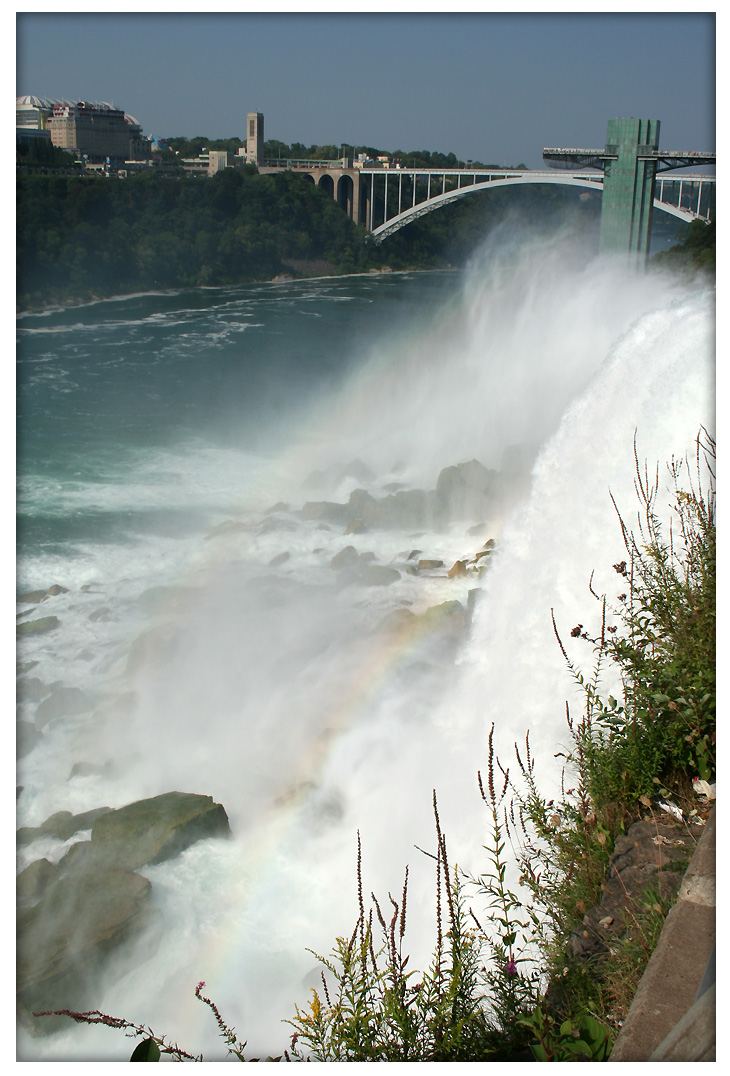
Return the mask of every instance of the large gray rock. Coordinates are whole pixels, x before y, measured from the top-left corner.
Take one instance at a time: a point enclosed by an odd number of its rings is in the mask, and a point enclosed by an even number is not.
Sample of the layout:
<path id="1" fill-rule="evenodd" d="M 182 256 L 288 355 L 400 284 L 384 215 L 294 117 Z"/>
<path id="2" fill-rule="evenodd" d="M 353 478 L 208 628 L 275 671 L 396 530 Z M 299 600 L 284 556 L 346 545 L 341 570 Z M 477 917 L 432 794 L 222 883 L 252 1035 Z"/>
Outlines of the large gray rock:
<path id="1" fill-rule="evenodd" d="M 84 691 L 75 687 L 61 686 L 54 689 L 38 706 L 35 716 L 36 724 L 41 728 L 49 722 L 62 716 L 69 716 L 87 712 L 93 709 L 93 702 Z"/>
<path id="2" fill-rule="evenodd" d="M 16 755 L 17 759 L 23 758 L 30 754 L 37 744 L 42 735 L 39 730 L 31 721 L 19 720 L 16 723 Z"/>
<path id="3" fill-rule="evenodd" d="M 440 519 L 461 519 L 480 516 L 488 510 L 496 494 L 498 478 L 497 472 L 487 469 L 476 459 L 445 468 L 438 475 L 436 490 L 437 514 Z"/>
<path id="4" fill-rule="evenodd" d="M 16 831 L 16 840 L 18 845 L 26 845 L 39 838 L 50 836 L 62 841 L 66 841 L 77 832 L 91 828 L 98 817 L 105 813 L 110 811 L 110 807 L 102 807 L 75 815 L 67 811 L 60 811 L 47 818 L 39 827 L 22 827 Z"/>
<path id="5" fill-rule="evenodd" d="M 347 505 L 334 502 L 319 501 L 317 502 L 306 502 L 302 508 L 302 518 L 306 520 L 314 520 L 345 524 L 348 522 L 348 516 Z"/>
<path id="6" fill-rule="evenodd" d="M 50 687 L 37 677 L 24 677 L 17 680 L 16 689 L 17 698 L 19 702 L 38 702 L 49 692 Z"/>
<path id="7" fill-rule="evenodd" d="M 20 623 L 16 625 L 16 634 L 21 635 L 32 635 L 43 634 L 56 629 L 60 624 L 59 618 L 55 616 L 44 617 Z"/>
<path id="8" fill-rule="evenodd" d="M 354 546 L 348 545 L 332 557 L 331 566 L 334 570 L 339 571 L 346 569 L 353 569 L 359 564 L 360 556 Z"/>
<path id="9" fill-rule="evenodd" d="M 347 516 L 352 521 L 360 521 L 367 526 L 377 526 L 379 521 L 379 502 L 369 493 L 362 489 L 357 489 L 351 492 L 347 507 Z"/>
<path id="10" fill-rule="evenodd" d="M 91 842 L 92 850 L 98 861 L 133 870 L 145 864 L 154 864 L 170 859 L 200 839 L 231 835 L 227 814 L 221 804 L 214 803 L 212 797 L 178 792 L 171 792 L 148 799 L 135 802 L 117 810 L 110 811 L 99 817 L 93 824 Z"/>
<path id="11" fill-rule="evenodd" d="M 45 1034 L 59 1026 L 55 1018 L 32 1019 L 33 1011 L 86 1008 L 98 995 L 101 974 L 111 954 L 115 954 L 115 975 L 147 958 L 158 943 L 161 916 L 150 904 L 151 883 L 135 871 L 138 866 L 165 861 L 200 839 L 231 834 L 225 810 L 210 797 L 174 792 L 133 803 L 114 811 L 104 808 L 78 815 L 59 811 L 34 830 L 19 831 L 19 837 L 49 833 L 63 840 L 79 829 L 92 826 L 92 840 L 74 843 L 56 868 L 43 859 L 31 865 L 18 877 L 17 954 L 17 987 L 20 1018 L 32 1033 Z M 142 948 L 128 945 L 134 940 L 143 942 Z"/>
<path id="12" fill-rule="evenodd" d="M 68 589 L 58 584 L 54 584 L 46 590 L 40 590 L 27 593 L 17 596 L 16 601 L 23 604 L 37 604 L 49 597 L 68 592 Z"/>
<path id="13" fill-rule="evenodd" d="M 58 879 L 59 875 L 57 868 L 52 865 L 49 860 L 44 858 L 30 863 L 16 878 L 16 889 L 18 904 L 23 905 L 37 903 L 48 889 L 50 885 Z"/>
<path id="14" fill-rule="evenodd" d="M 124 943 L 141 936 L 159 922 L 159 913 L 152 910 L 149 903 L 151 887 L 147 879 L 131 871 L 109 870 L 75 873 L 49 882 L 40 901 L 31 907 L 20 907 L 17 917 L 17 998 L 20 1017 L 32 1033 L 41 1034 L 53 1030 L 54 1025 L 46 1019 L 33 1019 L 32 1012 L 84 1007 L 93 999 L 98 975 L 104 960 Z"/>
<path id="15" fill-rule="evenodd" d="M 400 578 L 400 572 L 395 568 L 383 565 L 371 564 L 367 564 L 359 573 L 360 581 L 367 586 L 387 586 L 397 582 Z"/>

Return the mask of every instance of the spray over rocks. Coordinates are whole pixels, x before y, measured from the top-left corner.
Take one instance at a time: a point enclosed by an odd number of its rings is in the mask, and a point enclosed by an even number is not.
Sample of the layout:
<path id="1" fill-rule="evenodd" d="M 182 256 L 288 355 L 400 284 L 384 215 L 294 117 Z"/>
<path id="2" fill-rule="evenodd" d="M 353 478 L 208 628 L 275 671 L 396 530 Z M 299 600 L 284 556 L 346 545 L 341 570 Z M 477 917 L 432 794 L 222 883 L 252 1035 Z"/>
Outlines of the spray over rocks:
<path id="1" fill-rule="evenodd" d="M 134 898 L 157 912 L 155 943 L 125 967 L 110 958 L 94 1006 L 159 1028 L 213 1060 L 222 1050 L 193 993 L 200 979 L 258 1056 L 279 1053 L 286 1036 L 281 1023 L 306 996 L 315 963 L 306 948 L 325 953 L 353 920 L 356 833 L 360 830 L 367 883 L 378 893 L 398 885 L 408 862 L 413 962 L 429 960 L 431 865 L 413 849 L 433 843 L 430 807 L 434 787 L 453 858 L 478 870 L 482 843 L 476 774 L 493 721 L 498 752 L 506 758 L 527 729 L 547 781 L 559 781 L 556 759 L 569 687 L 552 632 L 550 608 L 562 624 L 584 620 L 591 571 L 596 590 L 608 589 L 621 540 L 608 490 L 622 506 L 632 504 L 634 429 L 640 453 L 660 462 L 687 451 L 713 414 L 713 297 L 650 274 L 637 278 L 554 241 L 492 244 L 442 303 L 425 302 L 415 320 L 369 342 L 332 388 L 330 372 L 297 415 L 276 429 L 277 452 L 168 448 L 104 489 L 115 505 L 155 500 L 154 528 L 137 529 L 124 549 L 87 543 L 82 557 L 45 556 L 22 591 L 44 590 L 56 579 L 68 590 L 46 600 L 60 624 L 52 633 L 21 639 L 21 714 L 39 737 L 21 761 L 19 823 L 36 830 L 61 810 L 75 818 L 104 805 L 116 809 L 178 790 L 204 794 L 225 810 L 232 837 L 197 840 L 171 859 L 130 869 L 152 887 Z M 338 315 L 361 294 L 374 303 L 416 283 L 392 273 L 386 279 L 278 285 L 281 309 Z M 26 1059 L 111 1058 L 119 1045 L 100 1028 L 72 1028 L 22 1043 Z M 173 354 L 192 355 L 241 301 L 232 290 L 218 307 L 179 313 L 163 344 Z M 18 864 L 34 894 L 43 889 L 79 837 L 45 832 L 20 848 Z M 83 690 L 94 708 L 36 722 L 37 710 L 54 686 Z M 300 348 L 322 319 L 303 317 L 296 323 Z M 265 320 L 264 295 L 249 300 L 256 319 Z"/>

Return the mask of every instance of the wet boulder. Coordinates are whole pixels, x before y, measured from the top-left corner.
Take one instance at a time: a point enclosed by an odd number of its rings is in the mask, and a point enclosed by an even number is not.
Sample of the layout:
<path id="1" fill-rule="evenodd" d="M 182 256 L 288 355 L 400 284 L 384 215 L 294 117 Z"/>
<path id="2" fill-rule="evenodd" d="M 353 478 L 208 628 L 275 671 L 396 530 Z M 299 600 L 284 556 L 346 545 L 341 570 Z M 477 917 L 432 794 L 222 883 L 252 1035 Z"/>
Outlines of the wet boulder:
<path id="1" fill-rule="evenodd" d="M 36 904 L 52 883 L 58 879 L 60 873 L 46 858 L 31 862 L 16 878 L 16 889 L 18 905 Z"/>
<path id="2" fill-rule="evenodd" d="M 437 516 L 441 519 L 463 519 L 484 514 L 489 508 L 496 494 L 498 476 L 497 472 L 488 469 L 474 458 L 473 460 L 444 468 L 438 476 L 436 490 Z"/>
<path id="3" fill-rule="evenodd" d="M 50 691 L 49 686 L 37 677 L 23 677 L 17 681 L 16 690 L 17 698 L 19 702 L 38 702 Z"/>
<path id="4" fill-rule="evenodd" d="M 344 569 L 355 569 L 359 563 L 360 557 L 354 546 L 348 545 L 332 557 L 331 564 L 332 569 L 336 571 L 340 571 Z"/>
<path id="5" fill-rule="evenodd" d="M 123 944 L 149 933 L 159 922 L 159 913 L 150 907 L 151 884 L 147 879 L 131 871 L 118 870 L 96 871 L 77 872 L 57 879 L 48 878 L 41 900 L 31 906 L 19 908 L 17 918 L 17 997 L 20 1016 L 31 1032 L 42 1034 L 54 1029 L 54 1023 L 47 1019 L 33 1018 L 32 1012 L 86 1007 L 95 995 L 95 983 L 103 962 Z"/>
<path id="6" fill-rule="evenodd" d="M 429 525 L 434 513 L 436 505 L 434 493 L 419 489 L 411 489 L 397 491 L 380 501 L 382 525 L 386 527 L 407 529 Z"/>
<path id="7" fill-rule="evenodd" d="M 20 720 L 16 722 L 16 759 L 24 758 L 32 752 L 41 737 L 40 731 L 32 722 L 24 720 Z"/>
<path id="8" fill-rule="evenodd" d="M 43 727 L 49 722 L 63 716 L 71 716 L 91 711 L 93 707 L 92 701 L 84 691 L 75 687 L 60 686 L 53 689 L 49 695 L 38 705 L 35 716 L 35 721 L 39 727 Z"/>
<path id="9" fill-rule="evenodd" d="M 464 576 L 467 574 L 467 560 L 457 560 L 447 574 L 449 579 Z"/>
<path id="10" fill-rule="evenodd" d="M 380 505 L 374 496 L 362 489 L 355 489 L 350 495 L 347 507 L 348 518 L 352 521 L 358 521 L 369 527 L 379 525 L 380 513 Z"/>
<path id="11" fill-rule="evenodd" d="M 301 512 L 303 520 L 327 522 L 345 525 L 349 518 L 347 505 L 335 502 L 321 501 L 307 502 L 303 505 Z"/>
<path id="12" fill-rule="evenodd" d="M 19 623 L 16 627 L 16 634 L 21 635 L 33 635 L 44 634 L 56 629 L 60 624 L 60 619 L 53 615 Z"/>
<path id="13" fill-rule="evenodd" d="M 39 590 L 16 596 L 16 602 L 23 604 L 37 604 L 49 597 L 68 592 L 68 589 L 58 584 L 54 584 L 45 590 Z"/>
<path id="14" fill-rule="evenodd" d="M 49 836 L 61 841 L 67 841 L 77 832 L 92 828 L 97 818 L 112 809 L 106 806 L 75 815 L 68 811 L 59 811 L 50 816 L 39 827 L 22 827 L 17 830 L 16 839 L 18 845 L 26 845 L 37 839 Z"/>
<path id="15" fill-rule="evenodd" d="M 156 864 L 172 858 L 197 841 L 205 838 L 230 836 L 230 828 L 226 810 L 209 796 L 175 792 L 170 792 L 148 799 L 134 802 L 122 808 L 105 813 L 94 822 L 91 839 L 92 850 L 98 861 L 133 870 L 145 864 Z"/>
<path id="16" fill-rule="evenodd" d="M 361 570 L 359 574 L 361 582 L 367 586 L 387 586 L 397 582 L 400 578 L 400 572 L 395 568 L 384 565 L 370 564 L 366 564 Z"/>
<path id="17" fill-rule="evenodd" d="M 466 611 L 462 603 L 456 600 L 450 600 L 428 608 L 420 617 L 422 625 L 429 630 L 437 628 L 441 631 L 448 633 L 460 633 L 466 625 L 467 620 Z"/>

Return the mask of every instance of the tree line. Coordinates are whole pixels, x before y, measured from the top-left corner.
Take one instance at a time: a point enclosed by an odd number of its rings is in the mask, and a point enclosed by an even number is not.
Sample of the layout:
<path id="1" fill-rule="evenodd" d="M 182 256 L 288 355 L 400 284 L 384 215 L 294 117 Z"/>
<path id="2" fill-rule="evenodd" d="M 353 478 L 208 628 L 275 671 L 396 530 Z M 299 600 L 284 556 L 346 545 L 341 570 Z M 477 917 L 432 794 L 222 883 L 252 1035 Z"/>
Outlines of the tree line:
<path id="1" fill-rule="evenodd" d="M 121 180 L 57 175 L 18 175 L 17 299 L 21 308 L 61 300 L 118 294 L 133 290 L 225 284 L 269 278 L 285 270 L 287 261 L 323 261 L 331 264 L 333 272 L 359 272 L 381 263 L 378 249 L 323 191 L 291 172 L 267 177 L 228 169 L 206 180 L 158 178 L 155 174 L 143 174 Z"/>
<path id="2" fill-rule="evenodd" d="M 17 173 L 17 304 L 22 308 L 141 290 L 220 285 L 270 279 L 279 273 L 354 273 L 387 266 L 395 270 L 439 268 L 463 265 L 479 242 L 511 208 L 533 224 L 576 210 L 585 217 L 596 214 L 600 203 L 584 205 L 570 188 L 519 186 L 463 198 L 406 226 L 378 247 L 362 225 L 355 225 L 329 195 L 303 176 L 290 172 L 261 176 L 250 166 L 226 170 L 204 179 L 150 172 L 118 179 L 60 174 Z M 381 211 L 376 188 L 376 215 Z"/>
<path id="3" fill-rule="evenodd" d="M 336 160 L 346 157 L 354 159 L 363 153 L 371 160 L 383 155 L 408 167 L 431 168 L 450 168 L 463 167 L 468 163 L 469 167 L 494 169 L 502 167 L 525 169 L 524 163 L 506 166 L 474 160 L 467 162 L 451 152 L 445 153 L 420 149 L 388 151 L 371 146 L 350 144 L 345 142 L 338 144 L 308 145 L 298 142 L 288 144 L 276 139 L 264 141 L 264 159 Z M 193 159 L 206 150 L 226 150 L 235 154 L 239 148 L 245 148 L 245 142 L 237 137 L 225 139 L 209 139 L 205 136 L 198 135 L 191 138 L 176 136 L 164 139 L 167 149 L 162 151 L 164 161 L 171 162 L 176 158 Z"/>

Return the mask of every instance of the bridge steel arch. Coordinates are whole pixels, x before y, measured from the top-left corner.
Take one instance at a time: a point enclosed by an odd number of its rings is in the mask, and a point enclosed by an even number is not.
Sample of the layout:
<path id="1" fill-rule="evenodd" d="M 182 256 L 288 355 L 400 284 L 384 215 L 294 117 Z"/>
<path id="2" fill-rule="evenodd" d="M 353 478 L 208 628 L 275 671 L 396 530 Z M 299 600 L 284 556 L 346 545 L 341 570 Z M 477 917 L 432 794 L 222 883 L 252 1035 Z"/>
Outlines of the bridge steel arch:
<path id="1" fill-rule="evenodd" d="M 473 183 L 442 194 L 412 206 L 373 229 L 371 233 L 376 243 L 380 243 L 385 239 L 406 225 L 430 212 L 463 196 L 483 191 L 500 189 L 506 186 L 528 184 L 555 184 L 582 187 L 603 193 L 603 174 L 578 176 L 555 173 L 523 173 Z M 655 208 L 688 222 L 698 219 L 706 219 L 694 211 L 675 206 L 655 197 L 652 204 Z M 705 181 L 709 181 L 711 177 L 702 177 Z"/>

